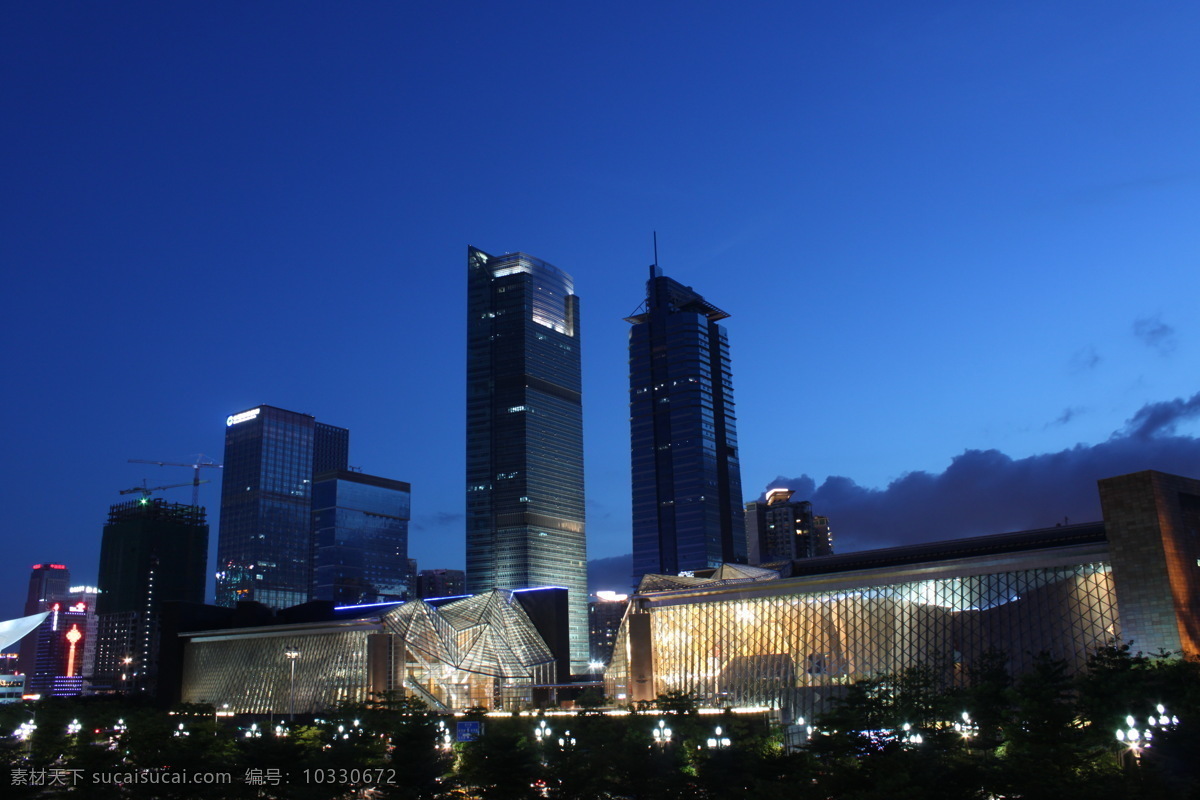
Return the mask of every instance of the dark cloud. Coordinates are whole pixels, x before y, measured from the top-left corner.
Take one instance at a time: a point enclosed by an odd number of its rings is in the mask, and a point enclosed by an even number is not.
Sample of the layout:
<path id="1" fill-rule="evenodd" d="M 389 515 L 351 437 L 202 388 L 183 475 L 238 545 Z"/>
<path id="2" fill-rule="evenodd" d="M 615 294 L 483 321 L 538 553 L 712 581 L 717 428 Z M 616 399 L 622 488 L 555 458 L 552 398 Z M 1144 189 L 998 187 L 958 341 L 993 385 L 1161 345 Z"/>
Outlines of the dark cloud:
<path id="1" fill-rule="evenodd" d="M 1075 372 L 1084 372 L 1095 368 L 1103 360 L 1094 347 L 1090 345 L 1075 352 L 1070 359 L 1070 369 Z"/>
<path id="2" fill-rule="evenodd" d="M 453 526 L 461 528 L 465 525 L 465 514 L 461 513 L 440 511 L 432 513 L 414 516 L 411 521 L 411 529 L 419 531 L 433 530 Z"/>
<path id="3" fill-rule="evenodd" d="M 1155 437 L 1161 434 L 1170 435 L 1174 434 L 1177 423 L 1200 416 L 1200 392 L 1187 399 L 1178 398 L 1168 401 L 1148 404 L 1138 411 L 1128 422 L 1124 431 L 1114 434 L 1114 438 L 1120 436 L 1138 439 L 1145 439 Z"/>
<path id="4" fill-rule="evenodd" d="M 1059 417 L 1045 425 L 1046 428 L 1064 425 L 1070 422 L 1072 419 L 1085 411 L 1083 407 L 1070 407 L 1063 410 Z"/>
<path id="5" fill-rule="evenodd" d="M 587 566 L 589 591 L 593 592 L 605 590 L 628 594 L 632 588 L 632 554 L 625 554 L 614 557 L 590 560 Z"/>
<path id="6" fill-rule="evenodd" d="M 1153 348 L 1163 355 L 1168 355 L 1174 351 L 1177 343 L 1174 328 L 1163 322 L 1159 316 L 1155 316 L 1140 318 L 1133 323 L 1133 332 L 1136 337 L 1149 347 Z"/>
<path id="7" fill-rule="evenodd" d="M 1200 439 L 1173 435 L 1176 422 L 1200 415 L 1200 393 L 1192 397 L 1147 405 L 1131 418 L 1124 429 L 1098 445 L 1079 445 L 1064 451 L 1014 459 L 996 450 L 968 450 L 957 456 L 943 473 L 913 472 L 898 478 L 883 489 L 864 488 L 845 476 L 830 476 L 818 488 L 811 477 L 777 478 L 768 488 L 782 486 L 795 489 L 799 498 L 812 500 L 815 512 L 829 515 L 837 552 L 843 552 L 1052 526 L 1068 518 L 1075 523 L 1101 519 L 1096 480 L 1147 469 L 1193 476 L 1200 474 Z"/>

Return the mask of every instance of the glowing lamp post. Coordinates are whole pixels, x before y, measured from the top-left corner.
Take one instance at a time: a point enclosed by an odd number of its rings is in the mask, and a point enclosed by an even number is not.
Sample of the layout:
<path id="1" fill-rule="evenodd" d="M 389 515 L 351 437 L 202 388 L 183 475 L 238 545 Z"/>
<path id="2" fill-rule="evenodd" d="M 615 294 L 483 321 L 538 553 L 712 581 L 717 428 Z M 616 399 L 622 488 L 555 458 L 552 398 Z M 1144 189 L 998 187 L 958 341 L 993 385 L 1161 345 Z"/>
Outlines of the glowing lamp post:
<path id="1" fill-rule="evenodd" d="M 659 719 L 657 727 L 653 729 L 652 733 L 655 744 L 663 748 L 670 744 L 673 734 L 670 728 L 665 727 L 665 720 Z"/>
<path id="2" fill-rule="evenodd" d="M 295 678 L 295 670 L 296 660 L 300 657 L 300 652 L 294 648 L 290 648 L 283 653 L 290 663 L 290 679 L 289 702 L 289 725 L 293 720 L 294 712 Z"/>

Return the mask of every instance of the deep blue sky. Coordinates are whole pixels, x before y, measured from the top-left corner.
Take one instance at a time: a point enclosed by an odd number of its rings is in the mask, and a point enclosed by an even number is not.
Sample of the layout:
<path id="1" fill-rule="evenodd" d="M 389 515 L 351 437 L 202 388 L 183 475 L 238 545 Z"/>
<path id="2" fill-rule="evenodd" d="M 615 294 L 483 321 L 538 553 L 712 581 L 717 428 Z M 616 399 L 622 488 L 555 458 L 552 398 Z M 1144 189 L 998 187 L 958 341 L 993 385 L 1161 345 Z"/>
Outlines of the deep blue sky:
<path id="1" fill-rule="evenodd" d="M 1199 475 L 1197 299 L 1200 294 L 1200 5 L 1087 2 L 563 3 L 4 3 L 0 8 L 0 262 L 3 266 L 6 448 L 0 479 L 4 553 L 0 618 L 19 613 L 29 564 L 63 560 L 79 581 L 94 581 L 102 521 L 121 488 L 188 481 L 189 471 L 126 464 L 128 458 L 186 461 L 199 452 L 220 459 L 225 415 L 264 402 L 352 429 L 351 463 L 413 484 L 412 552 L 424 567 L 462 567 L 466 246 L 529 252 L 573 274 L 581 298 L 590 555 L 610 557 L 629 551 L 626 317 L 641 303 L 655 228 L 662 268 L 728 311 L 746 497 L 784 475 L 831 512 L 838 550 L 1096 517 L 1092 479 L 1151 466 Z M 1032 510 L 1021 519 L 980 511 L 991 504 Z"/>

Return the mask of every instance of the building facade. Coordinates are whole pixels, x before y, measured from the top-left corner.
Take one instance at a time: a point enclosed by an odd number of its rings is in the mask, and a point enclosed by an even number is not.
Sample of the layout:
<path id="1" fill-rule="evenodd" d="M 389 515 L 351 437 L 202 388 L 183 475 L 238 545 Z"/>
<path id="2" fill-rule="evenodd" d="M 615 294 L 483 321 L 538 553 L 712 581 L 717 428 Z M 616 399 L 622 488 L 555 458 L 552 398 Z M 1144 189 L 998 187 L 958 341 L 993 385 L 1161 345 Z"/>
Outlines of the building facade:
<path id="1" fill-rule="evenodd" d="M 468 593 L 553 585 L 568 589 L 572 671 L 583 672 L 587 666 L 588 638 L 579 304 L 571 277 L 548 263 L 522 253 L 495 256 L 468 247 L 468 285 L 466 571 Z"/>
<path id="2" fill-rule="evenodd" d="M 594 670 L 602 668 L 610 662 L 617 635 L 628 604 L 628 595 L 607 591 L 600 591 L 591 595 L 589 606 L 590 636 L 590 668 Z"/>
<path id="3" fill-rule="evenodd" d="M 26 617 L 48 610 L 55 604 L 67 600 L 70 584 L 70 572 L 64 564 L 46 562 L 32 565 L 24 612 Z M 17 671 L 30 674 L 34 669 L 36 661 L 35 651 L 37 647 L 37 637 L 27 637 L 21 641 Z"/>
<path id="4" fill-rule="evenodd" d="M 312 584 L 312 485 L 315 474 L 348 469 L 349 430 L 317 422 L 313 416 L 264 405 L 227 417 L 217 557 L 216 598 L 218 605 L 232 606 L 240 600 L 255 600 L 275 609 L 307 602 Z"/>
<path id="5" fill-rule="evenodd" d="M 99 691 L 153 692 L 157 681 L 162 605 L 172 601 L 203 603 L 207 568 L 209 530 L 203 508 L 147 497 L 111 506 L 108 521 L 103 530 L 96 603 L 98 634 L 93 685 Z"/>
<path id="6" fill-rule="evenodd" d="M 1099 481 L 1105 522 L 1069 526 L 793 561 L 780 570 L 721 568 L 708 577 L 646 576 L 618 635 L 613 662 L 606 676 L 608 693 L 619 700 L 643 700 L 671 690 L 693 693 L 705 705 L 764 705 L 779 709 L 784 719 L 811 718 L 854 682 L 919 666 L 928 668 L 947 685 L 962 685 L 973 668 L 995 651 L 1006 654 L 1010 674 L 1024 673 L 1036 653 L 1046 652 L 1079 670 L 1096 648 L 1127 641 L 1143 652 L 1198 653 L 1200 554 L 1200 481 L 1147 472 Z"/>
<path id="7" fill-rule="evenodd" d="M 386 693 L 419 698 L 435 709 L 445 711 L 479 707 L 516 712 L 535 702 L 535 692 L 558 681 L 556 666 L 559 662 L 538 625 L 539 604 L 564 600 L 560 589 L 519 592 L 491 591 L 477 596 L 338 609 L 329 619 L 302 623 L 213 630 L 185 634 L 182 698 L 184 702 L 210 703 L 236 713 L 309 713 L 332 709 L 343 703 L 363 704 Z"/>
<path id="8" fill-rule="evenodd" d="M 759 564 L 829 555 L 833 554 L 832 539 L 827 516 L 814 515 L 810 501 L 792 501 L 793 490 L 784 489 L 768 489 L 764 501 L 752 501 L 745 504 L 745 518 L 750 564 Z"/>
<path id="9" fill-rule="evenodd" d="M 315 475 L 312 493 L 313 567 L 313 599 L 332 601 L 339 606 L 405 600 L 410 594 L 409 580 L 408 537 L 411 503 L 411 487 L 407 483 L 351 471 L 340 470 Z"/>
<path id="10" fill-rule="evenodd" d="M 444 569 L 420 570 L 417 579 L 417 597 L 422 598 L 433 598 L 459 596 L 465 594 L 465 574 L 462 570 Z"/>
<path id="11" fill-rule="evenodd" d="M 722 563 L 746 563 L 748 555 L 743 510 L 728 336 L 720 321 L 729 316 L 691 289 L 661 274 L 657 267 L 652 266 L 644 312 L 630 317 L 629 362 L 632 489 L 633 566 L 635 579 L 645 574 L 673 574 L 716 567 Z"/>
<path id="12" fill-rule="evenodd" d="M 96 629 L 95 610 L 91 602 L 95 595 L 75 597 L 66 596 L 51 603 L 48 616 L 29 637 L 35 644 L 34 667 L 26 677 L 25 688 L 27 692 L 43 697 L 58 696 L 76 696 L 84 693 L 85 675 L 91 675 L 91 666 L 88 662 L 88 647 L 95 648 L 92 639 Z"/>

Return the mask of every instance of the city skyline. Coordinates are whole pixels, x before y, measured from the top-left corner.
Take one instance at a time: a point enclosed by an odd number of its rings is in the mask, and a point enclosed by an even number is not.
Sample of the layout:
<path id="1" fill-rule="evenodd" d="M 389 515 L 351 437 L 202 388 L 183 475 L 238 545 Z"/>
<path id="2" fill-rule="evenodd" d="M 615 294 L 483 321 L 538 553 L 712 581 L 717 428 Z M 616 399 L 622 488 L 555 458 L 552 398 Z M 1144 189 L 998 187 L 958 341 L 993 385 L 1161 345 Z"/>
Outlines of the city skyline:
<path id="1" fill-rule="evenodd" d="M 782 477 L 829 519 L 841 553 L 886 544 L 1100 518 L 1096 499 L 1072 487 L 1144 467 L 1193 476 L 1200 461 L 1195 218 L 1200 207 L 1200 112 L 1186 101 L 1200 73 L 1193 37 L 1200 9 L 1129 4 L 952 8 L 920 2 L 903 8 L 765 6 L 762 15 L 722 4 L 682 14 L 631 5 L 509 14 L 485 6 L 463 15 L 423 7 L 277 11 L 268 7 L 12 8 L 4 36 L 6 137 L 3 258 L 11 299 L 3 320 L 11 389 L 1 401 L 13 454 L 3 472 L 9 616 L 16 616 L 31 564 L 66 563 L 77 582 L 94 584 L 105 512 L 129 486 L 188 483 L 188 469 L 126 464 L 126 459 L 220 460 L 225 417 L 262 402 L 311 414 L 355 430 L 354 467 L 412 482 L 410 553 L 424 569 L 463 566 L 463 244 L 530 252 L 568 267 L 587 306 L 582 380 L 589 556 L 630 553 L 627 330 L 659 230 L 659 264 L 731 313 L 744 501 Z M 482 53 L 507 34 L 529 43 L 540 59 L 491 60 Z M 971 487 L 986 485 L 1026 516 L 978 500 Z M 199 487 L 216 531 L 219 481 Z M 158 496 L 186 503 L 187 487 Z"/>

